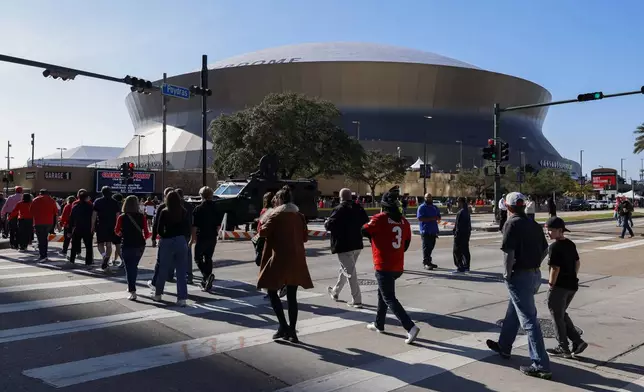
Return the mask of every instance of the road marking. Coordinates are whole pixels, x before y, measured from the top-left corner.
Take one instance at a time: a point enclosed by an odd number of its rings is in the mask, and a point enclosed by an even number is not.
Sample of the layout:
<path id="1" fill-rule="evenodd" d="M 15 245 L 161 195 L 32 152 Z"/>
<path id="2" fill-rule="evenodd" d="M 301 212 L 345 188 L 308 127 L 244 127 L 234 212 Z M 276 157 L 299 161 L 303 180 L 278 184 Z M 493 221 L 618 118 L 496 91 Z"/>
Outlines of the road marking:
<path id="1" fill-rule="evenodd" d="M 41 380 L 46 383 L 55 387 L 60 388 L 119 375 L 127 374 L 209 356 L 219 353 L 266 344 L 273 342 L 272 336 L 279 325 L 271 325 L 263 328 L 248 328 L 243 330 L 173 343 L 120 353 L 60 364 L 31 369 L 23 371 L 23 375 Z M 374 316 L 375 312 L 367 309 L 357 309 L 330 316 L 320 316 L 298 322 L 297 328 L 299 336 L 305 336 L 348 327 L 372 321 Z"/>
<path id="2" fill-rule="evenodd" d="M 122 277 L 116 278 L 106 277 L 102 279 L 98 278 L 77 280 L 31 284 L 4 287 L 0 287 L 0 294 L 5 293 L 20 292 L 36 290 L 73 287 L 89 285 L 94 285 L 112 283 L 121 283 L 126 281 L 126 278 Z M 154 275 L 151 273 L 147 274 L 139 274 L 137 280 L 138 281 L 151 279 Z"/>
<path id="3" fill-rule="evenodd" d="M 0 314 L 10 313 L 24 311 L 47 308 L 51 308 L 72 305 L 87 304 L 125 298 L 125 291 L 121 290 L 122 291 L 75 296 L 40 300 L 19 302 L 0 305 Z M 232 281 L 231 287 L 247 284 L 243 282 Z M 171 290 L 165 292 L 165 294 L 176 296 L 175 292 Z"/>
<path id="4" fill-rule="evenodd" d="M 63 322 L 44 324 L 34 326 L 10 329 L 0 331 L 0 344 L 31 339 L 99 329 L 146 321 L 150 321 L 187 315 L 191 316 L 213 312 L 224 312 L 246 307 L 256 307 L 262 305 L 270 306 L 270 302 L 266 300 L 263 295 L 259 295 L 235 299 L 217 300 L 189 305 L 185 308 L 166 309 L 158 308 L 141 311 L 136 311 L 120 314 Z M 302 291 L 298 293 L 298 299 L 305 299 L 323 296 L 323 294 L 309 291 Z"/>
<path id="5" fill-rule="evenodd" d="M 572 241 L 576 244 L 581 244 L 593 242 L 598 241 L 605 241 L 610 240 L 616 238 L 613 236 L 602 236 L 598 237 L 593 237 L 585 239 L 581 239 L 577 240 L 578 239 L 572 239 Z"/>
<path id="6" fill-rule="evenodd" d="M 642 245 L 644 245 L 644 240 L 638 240 L 636 241 L 631 241 L 623 243 L 607 246 L 596 248 L 598 250 L 616 250 L 625 249 Z"/>
<path id="7" fill-rule="evenodd" d="M 9 265 L 0 265 L 0 270 L 6 270 L 24 268 L 28 268 L 33 266 L 25 264 L 19 264 L 13 263 Z"/>
<path id="8" fill-rule="evenodd" d="M 0 274 L 0 280 L 7 279 L 12 279 L 27 278 L 47 276 L 58 275 L 63 275 L 71 272 L 72 270 L 67 271 L 55 270 L 51 270 L 47 271 L 42 271 L 22 273 L 8 274 Z M 84 274 L 84 275 L 91 274 L 89 271 L 79 271 L 75 270 L 74 272 Z"/>
<path id="9" fill-rule="evenodd" d="M 641 392 L 644 387 L 644 377 L 642 377 L 636 380 L 622 388 L 621 388 L 616 392 Z"/>
<path id="10" fill-rule="evenodd" d="M 356 391 L 392 391 L 497 354 L 486 348 L 485 339 L 498 339 L 498 332 L 484 332 L 461 336 L 441 342 L 432 343 L 438 348 L 419 348 L 364 364 L 355 368 L 349 368 L 323 376 L 305 381 L 279 390 L 276 392 L 293 392 L 300 391 L 305 392 Z M 527 345 L 527 336 L 521 336 L 515 341 L 514 348 Z"/>
<path id="11" fill-rule="evenodd" d="M 492 235 L 488 235 L 476 236 L 471 236 L 470 240 L 473 241 L 477 240 L 496 239 L 500 238 L 500 234 L 496 234 Z"/>

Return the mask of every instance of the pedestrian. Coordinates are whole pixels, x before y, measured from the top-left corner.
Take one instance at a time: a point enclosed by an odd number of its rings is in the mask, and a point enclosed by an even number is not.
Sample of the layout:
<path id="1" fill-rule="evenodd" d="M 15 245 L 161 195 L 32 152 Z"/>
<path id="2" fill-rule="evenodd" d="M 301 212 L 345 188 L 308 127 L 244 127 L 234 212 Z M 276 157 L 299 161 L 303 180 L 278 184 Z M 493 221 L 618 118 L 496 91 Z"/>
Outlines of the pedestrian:
<path id="1" fill-rule="evenodd" d="M 115 249 L 114 254 L 113 263 L 114 265 L 119 264 L 119 268 L 125 268 L 125 267 L 121 253 L 121 241 L 122 243 L 121 237 L 115 235 L 112 239 L 112 243 Z M 117 202 L 118 206 L 118 210 L 121 211 L 123 203 L 123 195 L 119 193 L 115 193 L 117 194 L 113 194 L 112 198 Z"/>
<path id="2" fill-rule="evenodd" d="M 454 235 L 453 252 L 453 257 L 456 268 L 456 273 L 470 272 L 470 265 L 471 257 L 469 248 L 469 244 L 471 233 L 471 217 L 469 211 L 467 200 L 464 196 L 457 199 L 457 204 L 459 209 L 457 213 L 456 213 L 455 226 L 453 230 Z"/>
<path id="3" fill-rule="evenodd" d="M 634 235 L 633 231 L 630 225 L 632 221 L 632 214 L 634 209 L 631 203 L 628 199 L 624 199 L 620 204 L 619 208 L 619 212 L 622 224 L 622 232 L 620 238 L 624 239 L 627 230 L 629 233 L 629 238 L 632 238 Z"/>
<path id="4" fill-rule="evenodd" d="M 153 300 L 158 302 L 161 301 L 166 281 L 163 277 L 168 277 L 171 271 L 176 270 L 177 302 L 177 306 L 186 306 L 187 292 L 187 286 L 188 244 L 185 238 L 190 235 L 191 230 L 190 225 L 190 218 L 187 212 L 182 206 L 180 195 L 175 191 L 167 193 L 165 206 L 159 214 L 157 230 L 162 240 L 159 246 L 158 253 L 160 256 L 160 262 Z"/>
<path id="5" fill-rule="evenodd" d="M 7 220 L 5 214 L 0 214 L 0 228 L 2 232 L 2 238 L 7 238 L 8 236 L 8 231 Z M 6 200 L 4 196 L 4 193 L 0 192 L 0 212 L 4 206 L 6 202 Z"/>
<path id="6" fill-rule="evenodd" d="M 22 201 L 23 197 L 23 188 L 20 186 L 16 186 L 14 189 L 14 194 L 8 197 L 0 213 L 3 216 L 7 217 L 10 242 L 10 247 L 13 249 L 19 249 L 18 238 L 18 221 L 16 217 L 12 218 L 9 217 L 12 212 L 17 204 Z"/>
<path id="7" fill-rule="evenodd" d="M 384 332 L 387 309 L 391 311 L 398 319 L 407 332 L 405 343 L 410 344 L 415 340 L 420 330 L 411 319 L 396 297 L 395 292 L 395 281 L 402 276 L 404 268 L 404 254 L 407 250 L 411 242 L 411 228 L 409 222 L 401 214 L 398 203 L 398 197 L 394 194 L 388 192 L 383 195 L 381 202 L 382 212 L 372 216 L 370 221 L 364 225 L 362 231 L 364 236 L 370 239 L 371 243 L 375 275 L 378 285 L 378 304 L 375 322 L 368 324 L 367 328 L 373 331 Z"/>
<path id="8" fill-rule="evenodd" d="M 339 275 L 335 286 L 326 288 L 332 300 L 337 301 L 340 293 L 348 279 L 352 299 L 346 305 L 357 308 L 362 308 L 362 300 L 360 288 L 357 277 L 356 263 L 363 247 L 361 227 L 369 221 L 368 215 L 361 205 L 352 200 L 351 190 L 347 188 L 342 188 L 339 193 L 341 203 L 335 207 L 325 225 L 326 230 L 330 233 L 330 244 L 332 254 L 337 254 L 340 264 Z"/>
<path id="9" fill-rule="evenodd" d="M 194 255 L 196 264 L 202 275 L 202 279 L 200 283 L 202 291 L 207 292 L 211 290 L 216 276 L 213 272 L 213 257 L 217 243 L 217 238 L 223 217 L 216 205 L 213 199 L 214 192 L 211 187 L 205 186 L 200 189 L 199 194 L 201 196 L 202 202 L 193 210 L 192 217 L 192 225 L 191 240 L 189 246 L 195 245 Z"/>
<path id="10" fill-rule="evenodd" d="M 114 229 L 117 218 L 120 213 L 119 203 L 113 197 L 111 187 L 105 186 L 101 190 L 101 197 L 97 198 L 93 203 L 92 226 L 96 232 L 97 248 L 102 258 L 101 269 L 106 270 L 112 254 L 112 245 L 114 241 L 115 234 Z"/>
<path id="11" fill-rule="evenodd" d="M 89 195 L 84 189 L 78 192 L 78 199 L 74 204 L 72 208 L 68 224 L 70 229 L 71 245 L 71 254 L 69 260 L 70 263 L 74 264 L 77 255 L 81 254 L 81 241 L 84 245 L 86 250 L 85 265 L 89 268 L 93 263 L 93 245 L 94 227 L 92 226 L 93 206 L 89 198 Z"/>
<path id="12" fill-rule="evenodd" d="M 526 214 L 528 218 L 534 221 L 535 221 L 536 211 L 535 203 L 532 196 L 529 195 L 527 196 L 528 200 L 526 204 Z"/>
<path id="13" fill-rule="evenodd" d="M 151 231 L 151 228 L 156 208 L 155 209 L 155 204 L 152 200 L 152 197 L 148 197 L 145 203 L 144 204 L 145 213 L 147 222 L 148 222 L 149 228 Z"/>
<path id="14" fill-rule="evenodd" d="M 549 354 L 566 358 L 581 354 L 588 346 L 582 339 L 569 316 L 567 310 L 578 289 L 578 274 L 580 266 L 580 259 L 574 242 L 565 237 L 564 233 L 569 231 L 565 226 L 563 219 L 556 217 L 552 217 L 545 223 L 550 239 L 554 240 L 549 249 L 549 279 L 548 306 L 555 328 L 555 335 L 559 345 L 555 348 L 546 350 Z M 570 351 L 568 339 L 572 342 L 572 352 Z"/>
<path id="15" fill-rule="evenodd" d="M 550 196 L 547 201 L 548 209 L 550 217 L 556 216 L 557 215 L 556 208 L 556 204 L 553 196 Z"/>
<path id="16" fill-rule="evenodd" d="M 33 238 L 33 216 L 31 212 L 32 195 L 28 193 L 21 194 L 22 200 L 16 204 L 11 213 L 9 219 L 11 220 L 15 220 L 17 225 L 17 236 L 16 240 L 18 249 L 22 252 L 26 251 L 27 247 Z"/>
<path id="17" fill-rule="evenodd" d="M 138 208 L 138 204 L 136 196 L 128 196 L 125 201 L 122 208 L 122 212 L 117 218 L 114 233 L 122 239 L 122 251 L 127 281 L 129 295 L 128 299 L 133 301 L 137 299 L 136 288 L 136 282 L 138 271 L 138 265 L 144 253 L 145 249 L 146 240 L 150 235 L 145 215 L 139 212 Z"/>
<path id="18" fill-rule="evenodd" d="M 509 294 L 510 299 L 498 341 L 487 340 L 486 345 L 505 359 L 510 358 L 511 350 L 520 326 L 525 330 L 528 337 L 528 353 L 533 363 L 529 366 L 521 366 L 520 371 L 527 375 L 547 379 L 551 378 L 550 364 L 539 322 L 537 318 L 537 310 L 534 297 L 538 291 L 541 284 L 541 277 L 540 266 L 547 254 L 548 244 L 543 230 L 539 224 L 527 218 L 525 211 L 525 202 L 527 198 L 519 192 L 510 192 L 506 198 L 506 205 L 509 211 L 509 218 L 503 229 L 503 236 L 501 248 L 504 254 L 504 271 L 503 275 Z"/>
<path id="19" fill-rule="evenodd" d="M 275 194 L 275 207 L 264 214 L 260 220 L 261 226 L 259 236 L 265 238 L 265 248 L 262 257 L 257 285 L 257 289 L 267 289 L 271 304 L 279 322 L 279 327 L 272 339 L 286 339 L 293 343 L 299 343 L 296 333 L 296 326 L 298 314 L 297 292 L 298 286 L 307 289 L 312 289 L 313 285 L 307 265 L 304 244 L 308 239 L 308 231 L 305 217 L 293 202 L 291 190 L 287 185 Z M 282 303 L 277 291 L 286 285 L 289 319 L 289 324 L 286 320 Z"/>
<path id="20" fill-rule="evenodd" d="M 192 285 L 194 277 L 193 276 L 193 254 L 191 244 L 191 237 L 190 231 L 186 237 L 186 242 L 188 245 L 188 255 L 187 276 L 187 283 Z M 180 197 L 181 202 L 181 206 L 187 211 L 190 223 L 190 227 L 192 227 L 193 213 L 195 208 L 193 204 L 188 202 L 185 200 L 183 190 L 179 188 L 175 188 L 175 192 L 177 192 Z M 174 270 L 170 271 L 168 280 L 174 280 Z"/>
<path id="21" fill-rule="evenodd" d="M 501 198 L 498 202 L 498 207 L 499 227 L 499 231 L 503 231 L 503 228 L 506 222 L 508 217 L 508 213 L 506 203 L 506 194 L 503 194 Z"/>
<path id="22" fill-rule="evenodd" d="M 43 262 L 48 261 L 48 246 L 50 230 L 57 220 L 58 210 L 58 206 L 55 200 L 51 197 L 46 189 L 41 189 L 39 192 L 39 196 L 36 197 L 31 204 L 31 212 L 33 219 L 34 226 L 38 242 L 39 255 L 38 262 Z"/>
<path id="23" fill-rule="evenodd" d="M 433 203 L 433 199 L 431 194 L 427 193 L 423 204 L 418 207 L 417 212 L 422 243 L 423 263 L 423 267 L 427 270 L 432 270 L 439 267 L 432 262 L 432 253 L 435 247 L 439 232 L 438 226 L 438 222 L 441 218 L 440 210 Z"/>
<path id="24" fill-rule="evenodd" d="M 153 221 L 152 230 L 152 248 L 157 247 L 158 227 L 158 220 L 161 212 L 165 207 L 165 201 L 168 194 L 173 191 L 173 188 L 167 187 L 164 191 L 164 202 L 159 205 L 156 210 Z M 153 278 L 147 282 L 148 286 L 153 290 L 156 290 L 156 285 L 160 263 L 160 252 L 157 252 L 157 256 L 154 271 Z M 167 281 L 167 276 L 165 278 Z"/>
<path id="25" fill-rule="evenodd" d="M 70 196 L 66 199 L 66 203 L 63 209 L 59 221 L 60 226 L 63 228 L 63 243 L 62 248 L 60 252 L 61 255 L 66 257 L 69 247 L 71 239 L 71 233 L 70 229 L 68 225 L 72 209 L 73 204 L 76 199 L 75 196 Z"/>

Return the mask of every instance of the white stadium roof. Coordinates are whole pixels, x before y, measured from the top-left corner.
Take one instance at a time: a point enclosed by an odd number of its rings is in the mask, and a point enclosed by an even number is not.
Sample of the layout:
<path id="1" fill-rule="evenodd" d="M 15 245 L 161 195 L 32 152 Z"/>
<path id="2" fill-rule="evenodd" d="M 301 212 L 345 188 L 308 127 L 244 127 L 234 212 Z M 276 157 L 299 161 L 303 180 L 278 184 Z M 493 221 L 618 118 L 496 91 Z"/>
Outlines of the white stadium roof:
<path id="1" fill-rule="evenodd" d="M 216 62 L 209 65 L 210 69 L 256 65 L 296 62 L 379 62 L 414 63 L 476 69 L 481 69 L 470 64 L 434 53 L 401 47 L 369 43 L 338 42 L 336 43 L 310 43 L 276 47 L 236 56 Z"/>
<path id="2" fill-rule="evenodd" d="M 123 149 L 122 147 L 85 146 L 79 146 L 68 150 L 64 150 L 62 155 L 63 159 L 86 160 L 98 161 L 110 159 L 118 157 Z M 60 159 L 60 152 L 57 152 L 37 159 L 43 159 L 47 160 L 52 159 Z"/>

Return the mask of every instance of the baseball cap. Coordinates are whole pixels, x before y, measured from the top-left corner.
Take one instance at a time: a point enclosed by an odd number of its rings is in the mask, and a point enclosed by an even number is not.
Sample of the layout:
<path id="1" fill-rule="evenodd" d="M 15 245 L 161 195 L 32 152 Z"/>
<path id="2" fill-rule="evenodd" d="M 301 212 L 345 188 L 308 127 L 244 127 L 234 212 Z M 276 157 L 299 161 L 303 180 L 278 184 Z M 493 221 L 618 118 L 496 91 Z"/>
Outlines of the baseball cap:
<path id="1" fill-rule="evenodd" d="M 512 192 L 506 195 L 506 204 L 512 206 L 523 206 L 525 201 L 527 199 L 522 193 L 516 192 Z"/>
<path id="2" fill-rule="evenodd" d="M 17 193 L 21 193 L 23 192 L 23 188 L 20 186 L 16 186 L 14 190 Z"/>
<path id="3" fill-rule="evenodd" d="M 381 202 L 381 206 L 386 207 L 384 208 L 391 207 L 395 207 L 398 199 L 397 194 L 396 194 L 392 192 L 386 192 L 382 197 Z"/>
<path id="4" fill-rule="evenodd" d="M 550 218 L 549 218 L 545 225 L 547 228 L 560 229 L 561 229 L 566 232 L 571 232 L 565 227 L 565 223 L 563 219 L 559 217 L 555 216 L 554 216 Z"/>

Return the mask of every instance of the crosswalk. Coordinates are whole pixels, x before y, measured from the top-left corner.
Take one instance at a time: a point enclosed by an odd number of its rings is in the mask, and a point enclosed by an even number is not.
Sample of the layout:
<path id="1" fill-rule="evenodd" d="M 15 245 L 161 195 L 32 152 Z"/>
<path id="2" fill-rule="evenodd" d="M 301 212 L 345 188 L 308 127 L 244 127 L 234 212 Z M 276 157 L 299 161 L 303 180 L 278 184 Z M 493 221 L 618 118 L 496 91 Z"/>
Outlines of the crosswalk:
<path id="1" fill-rule="evenodd" d="M 142 266 L 138 278 L 139 302 L 126 301 L 125 278 L 119 272 L 109 273 L 82 267 L 71 269 L 61 257 L 52 257 L 49 263 L 39 264 L 25 261 L 34 255 L 0 250 L 0 352 L 17 354 L 25 347 L 38 351 L 41 347 L 58 347 L 56 356 L 42 352 L 42 358 L 35 362 L 19 362 L 19 377 L 36 382 L 44 388 L 60 388 L 80 386 L 81 390 L 92 390 L 92 382 L 104 381 L 114 390 L 120 385 L 119 377 L 136 374 L 149 375 L 153 370 L 163 371 L 187 362 L 227 353 L 274 347 L 272 336 L 277 328 L 276 320 L 264 295 L 253 287 L 252 276 L 247 280 L 216 280 L 213 293 L 203 293 L 195 286 L 189 286 L 189 305 L 183 309 L 170 303 L 156 304 L 147 296 L 147 280 L 153 276 L 149 265 Z M 443 341 L 431 342 L 428 347 L 401 346 L 391 354 L 277 388 L 281 391 L 391 391 L 487 358 L 494 354 L 485 347 L 485 340 L 498 335 L 498 329 L 482 332 L 463 332 Z M 330 301 L 323 286 L 310 290 L 299 290 L 300 316 L 297 326 L 299 337 L 303 339 L 335 334 L 355 327 L 364 334 L 373 334 L 361 326 L 374 320 L 374 308 L 354 309 Z M 176 335 L 163 341 L 158 338 L 147 340 L 146 335 L 141 335 L 139 345 L 122 347 L 109 341 L 115 336 L 142 333 L 158 336 L 154 322 L 162 327 L 174 326 Z M 432 316 L 424 309 L 408 307 L 407 311 L 414 320 L 421 321 Z M 75 346 L 78 335 L 93 336 L 94 347 Z M 389 314 L 390 330 L 403 333 L 393 315 Z M 86 313 L 87 306 L 107 309 L 105 314 Z M 176 297 L 176 291 L 173 284 L 167 284 L 166 297 Z M 523 347 L 528 344 L 525 336 L 519 336 L 514 347 Z"/>

